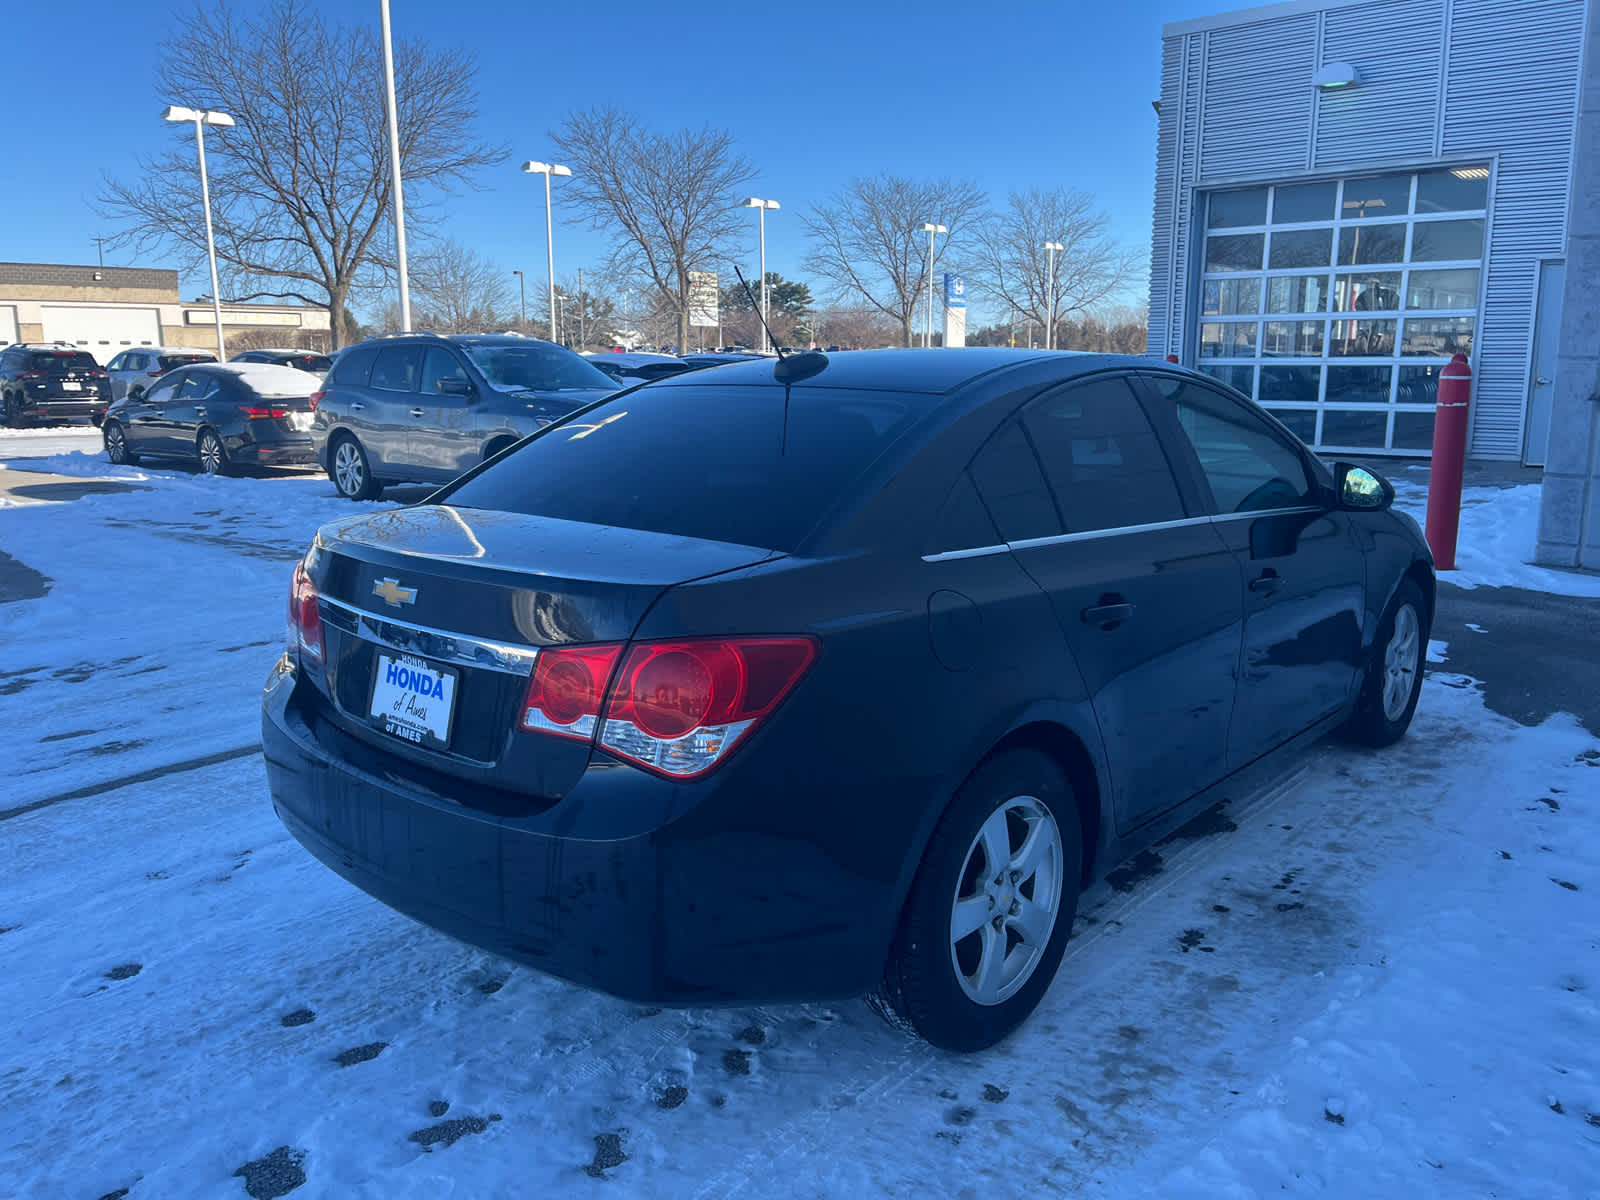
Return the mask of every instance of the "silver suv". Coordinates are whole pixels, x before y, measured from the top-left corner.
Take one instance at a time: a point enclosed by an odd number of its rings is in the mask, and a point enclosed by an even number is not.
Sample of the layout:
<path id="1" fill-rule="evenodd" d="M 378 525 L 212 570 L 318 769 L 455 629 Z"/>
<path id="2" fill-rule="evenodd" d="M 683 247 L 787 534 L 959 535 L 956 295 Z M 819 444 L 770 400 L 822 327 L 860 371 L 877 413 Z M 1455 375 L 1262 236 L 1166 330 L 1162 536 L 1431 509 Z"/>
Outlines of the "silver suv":
<path id="1" fill-rule="evenodd" d="M 618 384 L 577 354 L 554 343 L 515 334 L 442 336 L 429 333 L 406 333 L 373 338 L 339 353 L 320 391 L 311 397 L 317 414 L 312 433 L 318 459 L 342 495 L 352 499 L 375 499 L 387 485 L 403 481 L 446 482 L 555 420 L 618 391 Z"/>
<path id="2" fill-rule="evenodd" d="M 113 401 L 129 396 L 137 400 L 148 390 L 151 384 L 171 370 L 199 363 L 216 362 L 215 354 L 187 347 L 145 346 L 120 352 L 107 364 Z"/>

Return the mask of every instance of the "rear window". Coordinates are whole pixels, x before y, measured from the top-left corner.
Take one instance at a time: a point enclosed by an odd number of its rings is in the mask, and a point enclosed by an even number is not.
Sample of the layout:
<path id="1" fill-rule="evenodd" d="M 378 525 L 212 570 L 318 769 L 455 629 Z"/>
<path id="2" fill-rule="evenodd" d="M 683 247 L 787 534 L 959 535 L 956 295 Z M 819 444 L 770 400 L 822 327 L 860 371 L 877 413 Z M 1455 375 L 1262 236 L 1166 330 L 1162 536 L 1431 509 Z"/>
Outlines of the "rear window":
<path id="1" fill-rule="evenodd" d="M 98 366 L 97 362 L 89 353 L 64 351 L 65 352 L 36 352 L 32 354 L 29 369 L 38 371 L 95 370 Z"/>
<path id="2" fill-rule="evenodd" d="M 165 354 L 160 356 L 160 364 L 162 368 L 168 370 L 196 363 L 207 363 L 215 361 L 214 355 L 199 353 L 197 354 Z"/>
<path id="3" fill-rule="evenodd" d="M 304 371 L 327 371 L 332 361 L 327 356 L 312 354 L 284 358 L 283 363 Z"/>
<path id="4" fill-rule="evenodd" d="M 605 401 L 533 441 L 447 494 L 450 505 L 498 510 L 792 551 L 858 475 L 938 401 L 930 395 L 806 387 L 792 389 L 785 422 L 785 394 L 780 387 L 676 384 Z"/>

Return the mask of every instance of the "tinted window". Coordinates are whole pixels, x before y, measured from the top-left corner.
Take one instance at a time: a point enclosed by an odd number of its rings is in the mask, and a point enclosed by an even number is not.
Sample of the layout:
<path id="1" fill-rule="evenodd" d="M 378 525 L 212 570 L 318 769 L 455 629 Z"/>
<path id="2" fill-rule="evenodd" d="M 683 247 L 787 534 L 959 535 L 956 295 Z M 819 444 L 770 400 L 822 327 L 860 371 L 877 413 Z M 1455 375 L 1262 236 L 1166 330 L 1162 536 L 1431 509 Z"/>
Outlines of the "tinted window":
<path id="1" fill-rule="evenodd" d="M 510 389 L 567 390 L 596 388 L 615 389 L 616 382 L 585 359 L 570 350 L 545 343 L 531 342 L 527 344 L 513 343 L 470 344 L 466 349 L 470 358 L 496 388 Z"/>
<path id="2" fill-rule="evenodd" d="M 989 440 L 970 464 L 969 473 L 1002 539 L 1011 542 L 1060 534 L 1063 527 L 1036 457 L 1019 423 L 1009 420 Z"/>
<path id="3" fill-rule="evenodd" d="M 1178 418 L 1191 443 L 1220 513 L 1250 512 L 1305 504 L 1311 492 L 1301 455 L 1250 410 L 1228 397 L 1188 381 L 1162 376 L 1156 386 L 1175 405 Z"/>
<path id="4" fill-rule="evenodd" d="M 29 369 L 38 371 L 91 370 L 97 369 L 98 365 L 95 359 L 87 353 L 66 351 L 62 352 L 35 352 L 32 356 Z"/>
<path id="5" fill-rule="evenodd" d="M 376 389 L 405 392 L 416 391 L 422 358 L 422 348 L 415 346 L 391 346 L 380 350 L 372 369 L 370 386 Z"/>
<path id="6" fill-rule="evenodd" d="M 440 381 L 446 378 L 468 380 L 467 373 L 454 354 L 438 347 L 428 347 L 426 353 L 423 370 L 421 391 L 430 394 L 437 394 L 441 393 Z"/>
<path id="7" fill-rule="evenodd" d="M 333 383 L 349 386 L 366 386 L 371 369 L 378 352 L 376 347 L 362 347 L 346 351 L 339 358 L 331 376 Z"/>
<path id="8" fill-rule="evenodd" d="M 208 393 L 214 386 L 214 380 L 206 376 L 196 373 L 192 373 L 187 375 L 177 393 L 178 399 L 194 399 Z"/>
<path id="9" fill-rule="evenodd" d="M 160 356 L 160 364 L 163 369 L 172 369 L 189 364 L 211 362 L 215 361 L 214 356 L 202 353 L 195 354 L 168 354 Z"/>
<path id="10" fill-rule="evenodd" d="M 1001 540 L 969 475 L 963 474 L 958 479 L 944 505 L 935 524 L 935 532 L 929 543 L 930 551 L 936 553 L 997 545 Z"/>
<path id="11" fill-rule="evenodd" d="M 686 382 L 602 402 L 575 421 L 553 428 L 449 493 L 450 503 L 791 551 L 840 497 L 846 487 L 934 402 L 929 396 L 802 386 L 791 389 L 786 420 L 784 388 L 773 386 L 691 385 Z"/>
<path id="12" fill-rule="evenodd" d="M 145 393 L 145 399 L 152 403 L 158 404 L 172 401 L 180 384 L 185 380 L 186 376 L 182 374 L 170 374 L 151 386 Z"/>
<path id="13" fill-rule="evenodd" d="M 1112 377 L 1075 386 L 1030 403 L 1021 420 L 1041 462 L 1068 532 L 1078 532 L 1179 520 L 1186 515 L 1171 469 L 1155 434 L 1127 381 Z"/>

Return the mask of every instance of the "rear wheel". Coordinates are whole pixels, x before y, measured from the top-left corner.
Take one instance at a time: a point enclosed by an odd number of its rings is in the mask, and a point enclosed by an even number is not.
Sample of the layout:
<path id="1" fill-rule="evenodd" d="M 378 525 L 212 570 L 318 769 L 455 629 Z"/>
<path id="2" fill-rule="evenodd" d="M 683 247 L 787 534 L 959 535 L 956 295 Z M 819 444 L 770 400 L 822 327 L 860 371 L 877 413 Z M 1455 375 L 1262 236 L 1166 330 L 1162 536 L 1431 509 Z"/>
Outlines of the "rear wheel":
<path id="1" fill-rule="evenodd" d="M 1429 629 L 1427 606 L 1419 587 L 1410 578 L 1402 581 L 1380 623 L 1378 637 L 1364 678 L 1356 709 L 1342 731 L 1353 742 L 1374 747 L 1384 747 L 1402 738 L 1413 718 L 1420 695 Z"/>
<path id="2" fill-rule="evenodd" d="M 138 461 L 137 457 L 129 448 L 124 430 L 118 422 L 111 420 L 106 422 L 103 428 L 103 438 L 109 461 L 114 464 L 123 465 L 136 465 Z"/>
<path id="3" fill-rule="evenodd" d="M 1038 751 L 1016 749 L 988 760 L 961 786 L 928 846 L 886 965 L 883 985 L 869 1003 L 893 1024 L 908 1028 L 939 1048 L 969 1053 L 995 1044 L 1019 1026 L 1036 1007 L 1057 971 L 1076 912 L 1082 868 L 1081 834 L 1072 792 L 1057 763 Z"/>
<path id="4" fill-rule="evenodd" d="M 23 423 L 20 414 L 19 403 L 14 394 L 9 393 L 4 396 L 3 403 L 5 424 L 14 427 L 21 427 Z"/>
<path id="5" fill-rule="evenodd" d="M 340 494 L 350 500 L 375 500 L 381 493 L 383 485 L 373 478 L 367 457 L 359 442 L 353 437 L 346 435 L 338 440 L 332 451 L 330 474 Z"/>
<path id="6" fill-rule="evenodd" d="M 210 428 L 201 432 L 197 440 L 197 453 L 202 470 L 209 475 L 224 475 L 230 473 L 231 466 L 226 449 L 218 433 Z"/>

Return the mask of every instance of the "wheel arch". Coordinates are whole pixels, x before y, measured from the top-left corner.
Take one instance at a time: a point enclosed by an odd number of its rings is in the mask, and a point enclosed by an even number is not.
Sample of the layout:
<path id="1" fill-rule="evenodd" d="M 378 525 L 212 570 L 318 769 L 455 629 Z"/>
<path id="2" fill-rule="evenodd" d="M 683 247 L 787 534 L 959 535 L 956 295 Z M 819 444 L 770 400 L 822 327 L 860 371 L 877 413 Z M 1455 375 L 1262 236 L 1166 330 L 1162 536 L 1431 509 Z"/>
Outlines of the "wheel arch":
<path id="1" fill-rule="evenodd" d="M 1071 728 L 1052 720 L 1033 720 L 1010 731 L 973 767 L 974 771 L 990 760 L 1011 750 L 1030 749 L 1043 754 L 1058 765 L 1066 777 L 1073 796 L 1081 836 L 1082 856 L 1081 886 L 1085 886 L 1092 878 L 1104 828 L 1103 797 L 1099 772 L 1087 746 Z"/>

